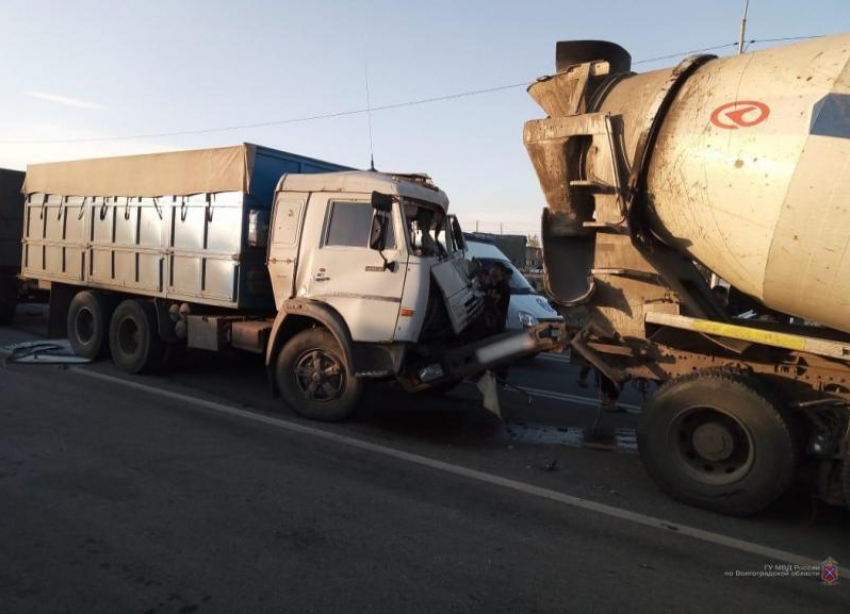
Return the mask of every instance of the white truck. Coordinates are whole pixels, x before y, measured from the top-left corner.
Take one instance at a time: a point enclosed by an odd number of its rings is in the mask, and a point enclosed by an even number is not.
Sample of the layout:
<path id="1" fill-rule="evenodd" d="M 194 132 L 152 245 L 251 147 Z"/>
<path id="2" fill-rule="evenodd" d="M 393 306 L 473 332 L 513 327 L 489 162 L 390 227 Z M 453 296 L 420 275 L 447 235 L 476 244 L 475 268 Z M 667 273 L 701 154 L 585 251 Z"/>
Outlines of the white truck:
<path id="1" fill-rule="evenodd" d="M 448 198 L 425 175 L 395 175 L 355 170 L 246 143 L 235 147 L 29 166 L 24 189 L 26 200 L 22 275 L 51 288 L 51 318 L 63 321 L 75 353 L 92 359 L 110 354 L 115 365 L 131 374 L 161 368 L 168 345 L 175 344 L 215 351 L 234 349 L 264 354 L 273 389 L 298 414 L 320 420 L 342 420 L 358 406 L 364 380 L 395 378 L 412 392 L 444 386 L 510 361 L 554 347 L 563 330 L 556 324 L 541 325 L 518 333 L 490 336 L 477 324 L 483 305 L 472 291 L 460 225 L 448 212 Z"/>

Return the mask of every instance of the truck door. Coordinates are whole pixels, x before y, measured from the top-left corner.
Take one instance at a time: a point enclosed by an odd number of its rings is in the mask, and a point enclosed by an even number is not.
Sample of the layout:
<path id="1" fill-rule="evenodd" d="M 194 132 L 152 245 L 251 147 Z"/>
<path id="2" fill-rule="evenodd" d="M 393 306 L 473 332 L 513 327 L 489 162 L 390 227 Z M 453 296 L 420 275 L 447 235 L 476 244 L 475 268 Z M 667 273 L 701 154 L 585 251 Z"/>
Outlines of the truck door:
<path id="1" fill-rule="evenodd" d="M 471 278 L 471 263 L 466 258 L 466 246 L 461 227 L 455 215 L 448 215 L 444 221 L 443 240 L 447 250 L 448 260 L 434 267 L 431 272 L 442 293 L 454 331 L 458 335 L 473 321 L 477 318 L 483 308 L 483 301 L 473 291 L 473 286 Z"/>
<path id="2" fill-rule="evenodd" d="M 280 306 L 283 301 L 295 295 L 295 280 L 301 231 L 307 206 L 307 193 L 282 192 L 277 195 L 273 212 L 267 264 L 273 288 L 276 306 Z"/>
<path id="3" fill-rule="evenodd" d="M 400 214 L 398 203 L 394 203 L 392 212 L 386 213 L 374 210 L 370 198 L 362 194 L 352 195 L 339 194 L 328 199 L 323 231 L 309 265 L 308 294 L 309 298 L 330 304 L 341 314 L 348 326 L 355 341 L 376 342 L 392 342 L 398 317 L 407 267 L 407 254 L 400 231 Z M 382 253 L 369 248 L 372 219 L 375 215 L 388 216 L 386 248 Z"/>

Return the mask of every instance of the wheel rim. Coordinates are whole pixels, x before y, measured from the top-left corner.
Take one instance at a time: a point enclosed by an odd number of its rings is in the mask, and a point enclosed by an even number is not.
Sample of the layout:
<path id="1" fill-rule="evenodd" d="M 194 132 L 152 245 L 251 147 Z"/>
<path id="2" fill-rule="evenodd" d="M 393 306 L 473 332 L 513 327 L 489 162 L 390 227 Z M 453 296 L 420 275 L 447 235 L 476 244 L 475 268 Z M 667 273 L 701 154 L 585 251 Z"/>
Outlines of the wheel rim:
<path id="1" fill-rule="evenodd" d="M 755 459 L 755 450 L 752 436 L 746 427 L 735 417 L 719 409 L 708 407 L 694 407 L 683 411 L 673 421 L 668 432 L 668 441 L 670 452 L 685 470 L 695 479 L 704 484 L 717 485 L 727 485 L 738 481 L 748 473 Z"/>
<path id="2" fill-rule="evenodd" d="M 324 403 L 332 401 L 340 397 L 345 389 L 345 373 L 341 363 L 334 355 L 322 349 L 311 349 L 301 354 L 295 364 L 294 370 L 296 383 L 299 389 L 308 401 Z"/>
<path id="3" fill-rule="evenodd" d="M 88 344 L 94 339 L 95 333 L 95 317 L 91 310 L 85 307 L 78 310 L 75 320 L 75 329 L 77 337 L 83 344 Z"/>
<path id="4" fill-rule="evenodd" d="M 140 329 L 134 318 L 126 317 L 120 321 L 117 333 L 117 337 L 119 348 L 124 355 L 132 355 L 136 353 L 141 343 Z"/>

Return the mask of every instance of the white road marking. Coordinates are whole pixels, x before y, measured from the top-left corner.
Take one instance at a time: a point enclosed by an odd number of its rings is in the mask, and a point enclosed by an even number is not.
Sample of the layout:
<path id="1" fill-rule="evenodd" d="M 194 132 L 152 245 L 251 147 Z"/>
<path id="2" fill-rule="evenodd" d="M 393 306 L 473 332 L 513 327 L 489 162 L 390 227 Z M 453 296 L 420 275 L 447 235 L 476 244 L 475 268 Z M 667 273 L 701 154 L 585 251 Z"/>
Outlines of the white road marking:
<path id="1" fill-rule="evenodd" d="M 580 395 L 575 395 L 521 386 L 522 389 L 533 396 L 567 401 L 583 405 L 587 405 L 595 407 L 601 402 L 597 399 Z M 628 413 L 640 414 L 640 406 L 627 403 L 619 403 L 618 405 Z"/>
<path id="2" fill-rule="evenodd" d="M 597 399 L 580 395 L 576 395 L 520 386 L 521 389 L 532 396 L 564 401 L 598 408 L 600 401 Z M 619 403 L 618 405 L 628 413 L 640 414 L 641 410 L 640 406 L 627 403 Z M 475 385 L 473 381 L 465 380 L 463 384 Z"/>
<path id="3" fill-rule="evenodd" d="M 75 373 L 149 394 L 200 407 L 216 412 L 330 441 L 448 473 L 556 502 L 575 508 L 594 512 L 667 532 L 730 548 L 769 559 L 803 565 L 820 565 L 819 561 L 808 557 L 685 525 L 678 524 L 665 520 L 577 497 L 549 489 L 393 448 L 373 443 L 357 438 L 234 407 L 147 385 L 77 367 L 70 370 Z"/>
<path id="4" fill-rule="evenodd" d="M 504 438 L 513 442 L 532 445 L 543 444 L 565 445 L 575 447 L 580 447 L 584 445 L 586 438 L 586 429 L 579 427 L 558 427 L 547 425 L 532 424 L 520 422 L 504 422 L 501 433 Z"/>
<path id="5" fill-rule="evenodd" d="M 553 362 L 570 364 L 570 359 L 569 354 L 563 353 L 564 354 L 548 353 L 543 353 L 536 355 L 536 358 Z"/>

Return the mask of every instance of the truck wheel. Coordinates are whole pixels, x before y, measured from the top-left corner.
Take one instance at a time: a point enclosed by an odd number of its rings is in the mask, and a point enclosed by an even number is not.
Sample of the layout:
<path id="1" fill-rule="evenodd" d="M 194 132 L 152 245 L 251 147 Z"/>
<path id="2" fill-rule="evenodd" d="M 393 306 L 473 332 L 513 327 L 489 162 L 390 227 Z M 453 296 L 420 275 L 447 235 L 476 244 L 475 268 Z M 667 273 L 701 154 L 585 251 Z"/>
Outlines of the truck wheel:
<path id="1" fill-rule="evenodd" d="M 331 422 L 343 420 L 352 414 L 360 401 L 363 387 L 360 379 L 353 377 L 335 337 L 326 329 L 315 328 L 300 332 L 287 342 L 279 354 L 276 363 L 276 373 L 277 383 L 286 404 L 299 415 L 310 419 Z"/>
<path id="2" fill-rule="evenodd" d="M 74 353 L 78 356 L 92 360 L 107 355 L 109 350 L 108 333 L 113 310 L 112 303 L 108 298 L 101 294 L 89 291 L 81 291 L 76 294 L 71 301 L 68 311 L 67 320 L 67 329 L 69 341 Z"/>
<path id="3" fill-rule="evenodd" d="M 115 310 L 111 321 L 109 338 L 112 357 L 114 364 L 123 371 L 133 374 L 152 370 L 160 366 L 164 349 L 163 344 L 158 334 L 156 307 L 149 301 L 139 300 L 124 300 Z"/>
<path id="4" fill-rule="evenodd" d="M 0 325 L 8 325 L 13 321 L 16 309 L 17 295 L 17 281 L 14 276 L 0 275 Z"/>
<path id="5" fill-rule="evenodd" d="M 749 376 L 729 371 L 704 371 L 672 380 L 658 390 L 644 406 L 638 428 L 639 451 L 645 468 L 658 485 L 672 497 L 688 504 L 728 515 L 747 516 L 763 510 L 783 493 L 793 477 L 797 462 L 798 448 L 789 418 L 782 409 L 763 392 L 757 380 Z"/>

